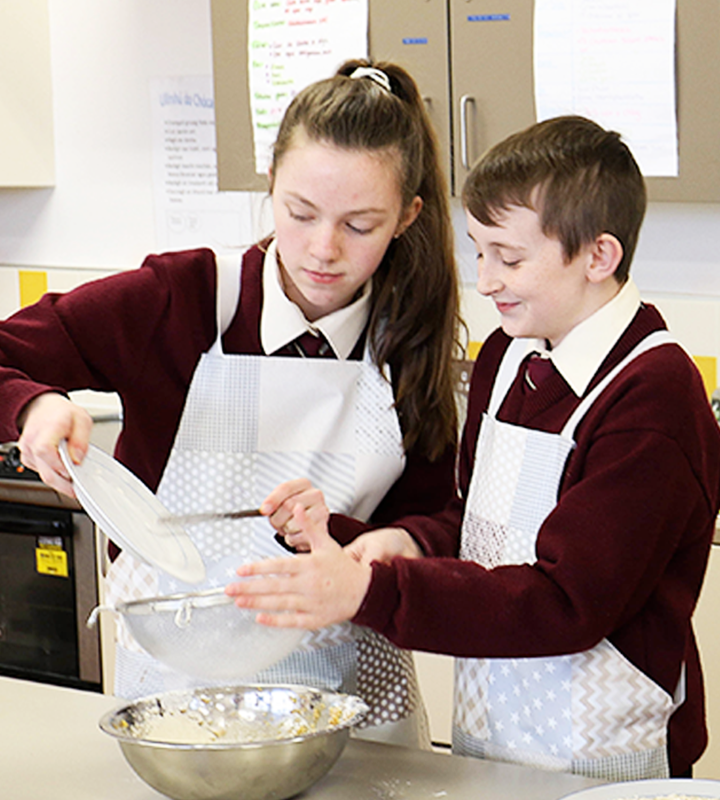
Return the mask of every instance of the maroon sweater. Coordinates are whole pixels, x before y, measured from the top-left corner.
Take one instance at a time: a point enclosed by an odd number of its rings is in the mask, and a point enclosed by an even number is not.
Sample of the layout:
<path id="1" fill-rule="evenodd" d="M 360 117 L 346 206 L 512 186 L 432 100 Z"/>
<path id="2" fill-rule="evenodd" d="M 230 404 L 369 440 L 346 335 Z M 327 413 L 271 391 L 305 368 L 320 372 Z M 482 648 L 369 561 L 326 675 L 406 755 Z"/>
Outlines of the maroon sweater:
<path id="1" fill-rule="evenodd" d="M 14 441 L 18 436 L 16 421 L 22 408 L 34 397 L 49 390 L 64 392 L 79 389 L 117 392 L 121 398 L 124 420 L 115 455 L 154 491 L 158 486 L 179 424 L 189 384 L 201 354 L 208 350 L 216 338 L 216 266 L 213 252 L 203 249 L 148 257 L 141 268 L 88 283 L 67 294 L 47 294 L 35 305 L 24 309 L 0 324 L 0 441 Z M 380 525 L 407 513 L 431 513 L 442 508 L 454 492 L 454 451 L 450 447 L 444 457 L 432 463 L 415 451 L 408 452 L 405 470 L 372 517 Z M 262 252 L 255 246 L 244 257 L 240 300 L 237 313 L 222 340 L 226 353 L 264 355 L 259 334 L 262 305 Z M 333 534 L 344 543 L 353 537 L 359 527 L 347 518 L 336 516 L 332 522 Z M 364 345 L 360 341 L 351 357 L 360 358 Z"/>
<path id="2" fill-rule="evenodd" d="M 442 513 L 430 518 L 415 517 L 400 521 L 433 557 L 416 560 L 395 559 L 390 565 L 374 564 L 371 585 L 355 622 L 373 627 L 400 646 L 466 657 L 525 657 L 558 655 L 587 650 L 606 637 L 633 663 L 672 695 L 684 660 L 687 665 L 687 700 L 670 721 L 671 772 L 681 774 L 697 759 L 706 745 L 702 677 L 690 619 L 701 587 L 720 498 L 720 430 L 710 410 L 701 379 L 692 362 L 678 346 L 667 345 L 640 356 L 605 390 L 576 430 L 576 443 L 563 476 L 557 505 L 541 527 L 537 541 L 537 561 L 531 565 L 503 566 L 491 570 L 457 558 L 464 502 L 471 476 L 479 427 L 508 337 L 497 330 L 483 346 L 472 377 L 467 422 L 460 455 L 459 474 L 461 498 L 451 502 Z M 579 401 L 557 372 L 532 393 L 524 392 L 520 372 L 500 409 L 499 420 L 558 433 Z M 666 326 L 656 309 L 643 306 L 593 378 L 590 388 L 650 332 Z"/>

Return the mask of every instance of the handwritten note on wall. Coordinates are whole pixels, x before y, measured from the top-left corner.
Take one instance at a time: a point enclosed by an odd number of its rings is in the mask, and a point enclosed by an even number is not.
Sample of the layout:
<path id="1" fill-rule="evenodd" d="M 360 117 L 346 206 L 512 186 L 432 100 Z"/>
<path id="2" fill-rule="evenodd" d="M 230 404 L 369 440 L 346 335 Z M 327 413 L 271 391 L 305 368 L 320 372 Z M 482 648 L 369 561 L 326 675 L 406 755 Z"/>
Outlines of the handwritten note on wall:
<path id="1" fill-rule="evenodd" d="M 218 192 L 213 85 L 211 76 L 187 76 L 176 78 L 155 79 L 151 84 L 153 132 L 153 179 L 155 206 L 157 246 L 159 250 L 177 250 L 203 246 L 211 247 L 218 252 L 230 252 L 253 242 L 250 202 L 246 194 L 237 192 Z"/>
<path id="2" fill-rule="evenodd" d="M 569 113 L 582 114 L 620 133 L 631 148 L 645 176 L 678 176 L 678 154 L 675 79 L 675 0 L 535 0 L 534 61 L 536 110 L 538 120 Z"/>
<path id="3" fill-rule="evenodd" d="M 367 58 L 368 0 L 252 0 L 249 4 L 248 35 L 248 70 L 256 168 L 257 173 L 266 174 L 270 165 L 272 148 L 282 116 L 294 96 L 307 85 L 317 80 L 331 76 L 342 62 L 349 58 Z"/>

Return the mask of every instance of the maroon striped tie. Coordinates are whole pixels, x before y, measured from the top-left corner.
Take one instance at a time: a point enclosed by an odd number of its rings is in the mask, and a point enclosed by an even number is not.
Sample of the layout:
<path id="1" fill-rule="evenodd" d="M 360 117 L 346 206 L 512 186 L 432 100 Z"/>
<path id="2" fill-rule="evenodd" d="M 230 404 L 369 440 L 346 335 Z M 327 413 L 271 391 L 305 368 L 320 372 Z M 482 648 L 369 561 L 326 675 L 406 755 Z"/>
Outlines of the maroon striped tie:
<path id="1" fill-rule="evenodd" d="M 536 389 L 554 372 L 554 366 L 550 358 L 533 353 L 528 362 L 525 377 L 527 383 L 532 390 Z"/>
<path id="2" fill-rule="evenodd" d="M 322 358 L 334 358 L 335 354 L 322 333 L 314 334 L 307 330 L 306 332 L 276 352 L 276 355 L 285 356 L 297 356 L 311 358 L 321 357 Z"/>

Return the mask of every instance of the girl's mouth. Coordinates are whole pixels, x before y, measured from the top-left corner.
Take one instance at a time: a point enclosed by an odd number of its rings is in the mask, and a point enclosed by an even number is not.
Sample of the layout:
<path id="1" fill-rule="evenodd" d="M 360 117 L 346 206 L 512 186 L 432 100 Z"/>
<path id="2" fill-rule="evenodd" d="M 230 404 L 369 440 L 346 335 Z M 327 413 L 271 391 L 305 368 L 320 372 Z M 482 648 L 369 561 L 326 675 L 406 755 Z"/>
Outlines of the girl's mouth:
<path id="1" fill-rule="evenodd" d="M 337 282 L 342 276 L 338 273 L 330 273 L 318 272 L 310 270 L 305 270 L 305 273 L 311 281 L 318 284 L 327 285 Z"/>

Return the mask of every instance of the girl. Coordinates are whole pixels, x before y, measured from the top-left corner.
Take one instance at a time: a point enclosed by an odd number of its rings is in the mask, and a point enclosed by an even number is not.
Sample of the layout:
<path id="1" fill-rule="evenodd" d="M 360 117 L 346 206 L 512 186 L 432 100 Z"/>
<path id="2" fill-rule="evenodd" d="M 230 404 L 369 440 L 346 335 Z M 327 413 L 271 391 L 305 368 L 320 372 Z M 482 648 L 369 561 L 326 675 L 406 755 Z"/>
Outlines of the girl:
<path id="1" fill-rule="evenodd" d="M 85 285 L 65 295 L 49 295 L 0 325 L 0 437 L 19 440 L 23 462 L 59 491 L 73 492 L 56 447 L 63 438 L 78 463 L 86 451 L 92 420 L 64 394 L 79 387 L 119 393 L 124 421 L 115 456 L 150 486 L 173 513 L 258 506 L 275 484 L 302 473 L 323 489 L 333 511 L 332 532 L 342 544 L 352 540 L 361 519 L 381 524 L 409 512 L 429 513 L 442 507 L 452 494 L 456 420 L 450 367 L 457 324 L 457 287 L 446 193 L 435 142 L 418 90 L 410 76 L 396 65 L 352 61 L 332 78 L 310 86 L 297 96 L 286 113 L 275 146 L 270 181 L 276 234 L 227 264 L 207 249 L 149 257 L 140 269 Z M 410 657 L 375 633 L 341 624 L 309 636 L 297 653 L 253 680 L 293 681 L 358 691 L 372 707 L 367 721 L 377 734 L 408 743 L 424 742 L 423 713 Z M 223 585 L 239 562 L 278 552 L 264 520 L 195 526 L 190 532 L 206 563 L 209 585 Z M 149 659 L 121 626 L 116 651 L 116 693 L 128 698 L 189 684 Z M 108 570 L 106 600 L 112 602 L 188 589 L 122 552 Z M 268 509 L 277 528 L 286 518 L 281 508 Z"/>

